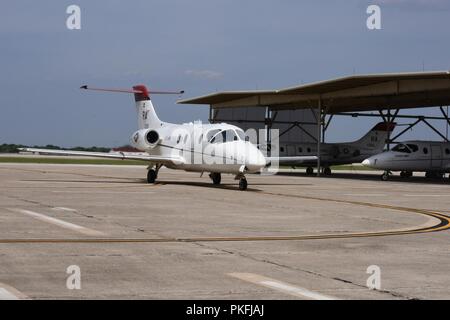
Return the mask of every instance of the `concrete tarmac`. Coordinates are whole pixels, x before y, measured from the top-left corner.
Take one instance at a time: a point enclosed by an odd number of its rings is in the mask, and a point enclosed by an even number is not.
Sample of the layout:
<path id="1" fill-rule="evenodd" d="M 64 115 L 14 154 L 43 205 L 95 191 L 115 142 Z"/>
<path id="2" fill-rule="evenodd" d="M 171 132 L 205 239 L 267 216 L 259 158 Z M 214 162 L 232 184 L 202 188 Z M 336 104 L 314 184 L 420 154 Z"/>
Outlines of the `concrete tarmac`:
<path id="1" fill-rule="evenodd" d="M 450 185 L 449 181 L 429 181 L 420 176 L 408 180 L 397 178 L 383 183 L 375 172 L 337 173 L 330 177 L 309 177 L 305 175 L 248 176 L 249 190 L 240 192 L 232 176 L 223 175 L 221 186 L 213 186 L 208 175 L 161 169 L 157 184 L 150 185 L 145 182 L 146 168 L 139 166 L 14 164 L 0 164 L 0 299 L 105 299 L 398 299 L 450 299 L 450 229 Z M 70 289 L 73 278 L 67 272 L 68 266 L 77 266 L 80 271 L 81 289 Z M 371 290 L 366 285 L 374 270 L 379 270 L 379 280 L 380 290 Z"/>

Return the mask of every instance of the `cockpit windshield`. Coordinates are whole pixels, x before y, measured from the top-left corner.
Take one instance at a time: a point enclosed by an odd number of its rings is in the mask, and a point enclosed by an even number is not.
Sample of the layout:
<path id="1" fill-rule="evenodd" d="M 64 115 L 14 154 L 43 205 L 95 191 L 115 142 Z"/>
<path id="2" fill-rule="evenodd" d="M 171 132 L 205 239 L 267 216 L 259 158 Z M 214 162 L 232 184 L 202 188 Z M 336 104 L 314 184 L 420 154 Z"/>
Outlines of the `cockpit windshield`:
<path id="1" fill-rule="evenodd" d="M 404 153 L 411 153 L 411 152 L 405 144 L 399 144 L 395 146 L 392 150 L 392 151 Z"/>
<path id="2" fill-rule="evenodd" d="M 407 144 L 407 145 L 412 152 L 417 152 L 419 148 L 418 145 L 414 144 Z"/>
<path id="3" fill-rule="evenodd" d="M 215 135 L 221 131 L 220 129 L 213 129 L 215 130 L 211 130 L 207 133 L 206 138 L 206 139 L 208 142 L 212 142 L 211 141 Z"/>
<path id="4" fill-rule="evenodd" d="M 228 142 L 235 141 L 239 140 L 239 138 L 235 131 L 231 129 L 227 129 L 229 130 L 224 130 L 220 131 L 213 136 L 209 141 L 211 143 L 223 143 Z"/>
<path id="5" fill-rule="evenodd" d="M 236 132 L 240 140 L 244 140 L 242 141 L 246 140 L 246 138 L 244 132 L 241 130 L 236 130 Z"/>

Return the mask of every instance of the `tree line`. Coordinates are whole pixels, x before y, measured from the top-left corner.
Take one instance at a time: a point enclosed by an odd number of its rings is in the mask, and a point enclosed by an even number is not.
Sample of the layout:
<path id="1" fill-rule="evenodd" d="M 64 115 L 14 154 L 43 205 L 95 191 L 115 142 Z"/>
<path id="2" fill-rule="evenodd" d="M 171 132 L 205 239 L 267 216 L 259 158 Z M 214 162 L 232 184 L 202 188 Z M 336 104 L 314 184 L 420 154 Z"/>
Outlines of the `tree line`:
<path id="1" fill-rule="evenodd" d="M 1 145 L 0 146 L 0 153 L 17 153 L 19 152 L 19 148 L 23 148 L 27 147 L 32 148 L 37 148 L 48 149 L 59 150 L 63 149 L 61 147 L 49 144 L 50 145 L 40 146 L 28 146 L 17 144 L 3 144 Z M 65 151 L 66 150 L 81 151 L 96 152 L 109 152 L 111 148 L 102 147 L 98 147 L 94 146 L 90 147 L 84 147 L 76 146 L 78 147 L 68 148 L 64 148 Z"/>

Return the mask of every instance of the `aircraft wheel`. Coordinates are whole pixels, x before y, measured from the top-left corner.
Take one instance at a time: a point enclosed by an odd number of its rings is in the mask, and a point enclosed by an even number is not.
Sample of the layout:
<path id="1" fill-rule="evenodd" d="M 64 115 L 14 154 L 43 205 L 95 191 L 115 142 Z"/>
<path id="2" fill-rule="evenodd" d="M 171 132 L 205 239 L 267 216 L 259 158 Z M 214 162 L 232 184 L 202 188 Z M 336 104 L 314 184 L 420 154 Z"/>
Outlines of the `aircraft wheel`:
<path id="1" fill-rule="evenodd" d="M 314 173 L 314 171 L 312 167 L 307 167 L 306 172 L 307 175 L 313 175 Z"/>
<path id="2" fill-rule="evenodd" d="M 213 172 L 209 175 L 211 179 L 212 180 L 214 185 L 219 185 L 221 182 L 221 174 L 219 173 L 215 173 Z"/>
<path id="3" fill-rule="evenodd" d="M 381 180 L 384 181 L 388 181 L 389 179 L 389 172 L 384 172 L 381 176 Z"/>
<path id="4" fill-rule="evenodd" d="M 407 171 L 401 171 L 400 173 L 400 177 L 405 178 L 407 178 L 411 176 L 411 174 Z"/>
<path id="5" fill-rule="evenodd" d="M 147 178 L 147 182 L 150 183 L 154 183 L 157 177 L 156 171 L 152 169 L 150 169 L 149 171 L 148 169 Z"/>
<path id="6" fill-rule="evenodd" d="M 331 168 L 327 167 L 325 167 L 324 170 L 324 174 L 327 175 L 331 175 Z"/>
<path id="7" fill-rule="evenodd" d="M 247 184 L 248 186 L 246 178 L 241 178 L 239 182 L 239 189 L 243 191 L 247 189 Z"/>
<path id="8" fill-rule="evenodd" d="M 443 173 L 439 172 L 429 171 L 427 172 L 426 172 L 425 176 L 426 178 L 435 179 L 441 179 L 443 177 Z"/>

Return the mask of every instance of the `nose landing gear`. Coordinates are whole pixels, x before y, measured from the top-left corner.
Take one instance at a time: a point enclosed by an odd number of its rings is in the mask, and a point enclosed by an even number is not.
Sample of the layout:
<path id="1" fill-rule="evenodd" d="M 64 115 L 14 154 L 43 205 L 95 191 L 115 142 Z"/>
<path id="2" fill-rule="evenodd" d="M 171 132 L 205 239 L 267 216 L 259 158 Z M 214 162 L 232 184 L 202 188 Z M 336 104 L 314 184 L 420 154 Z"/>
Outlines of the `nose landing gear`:
<path id="1" fill-rule="evenodd" d="M 247 188 L 248 184 L 245 176 L 241 172 L 241 174 L 236 175 L 235 180 L 239 180 L 239 189 L 242 191 L 247 190 Z"/>
<path id="2" fill-rule="evenodd" d="M 243 178 L 240 178 L 239 184 L 239 188 L 242 192 L 243 191 L 247 189 L 247 185 L 248 185 L 247 181 L 245 177 L 241 177 Z"/>

